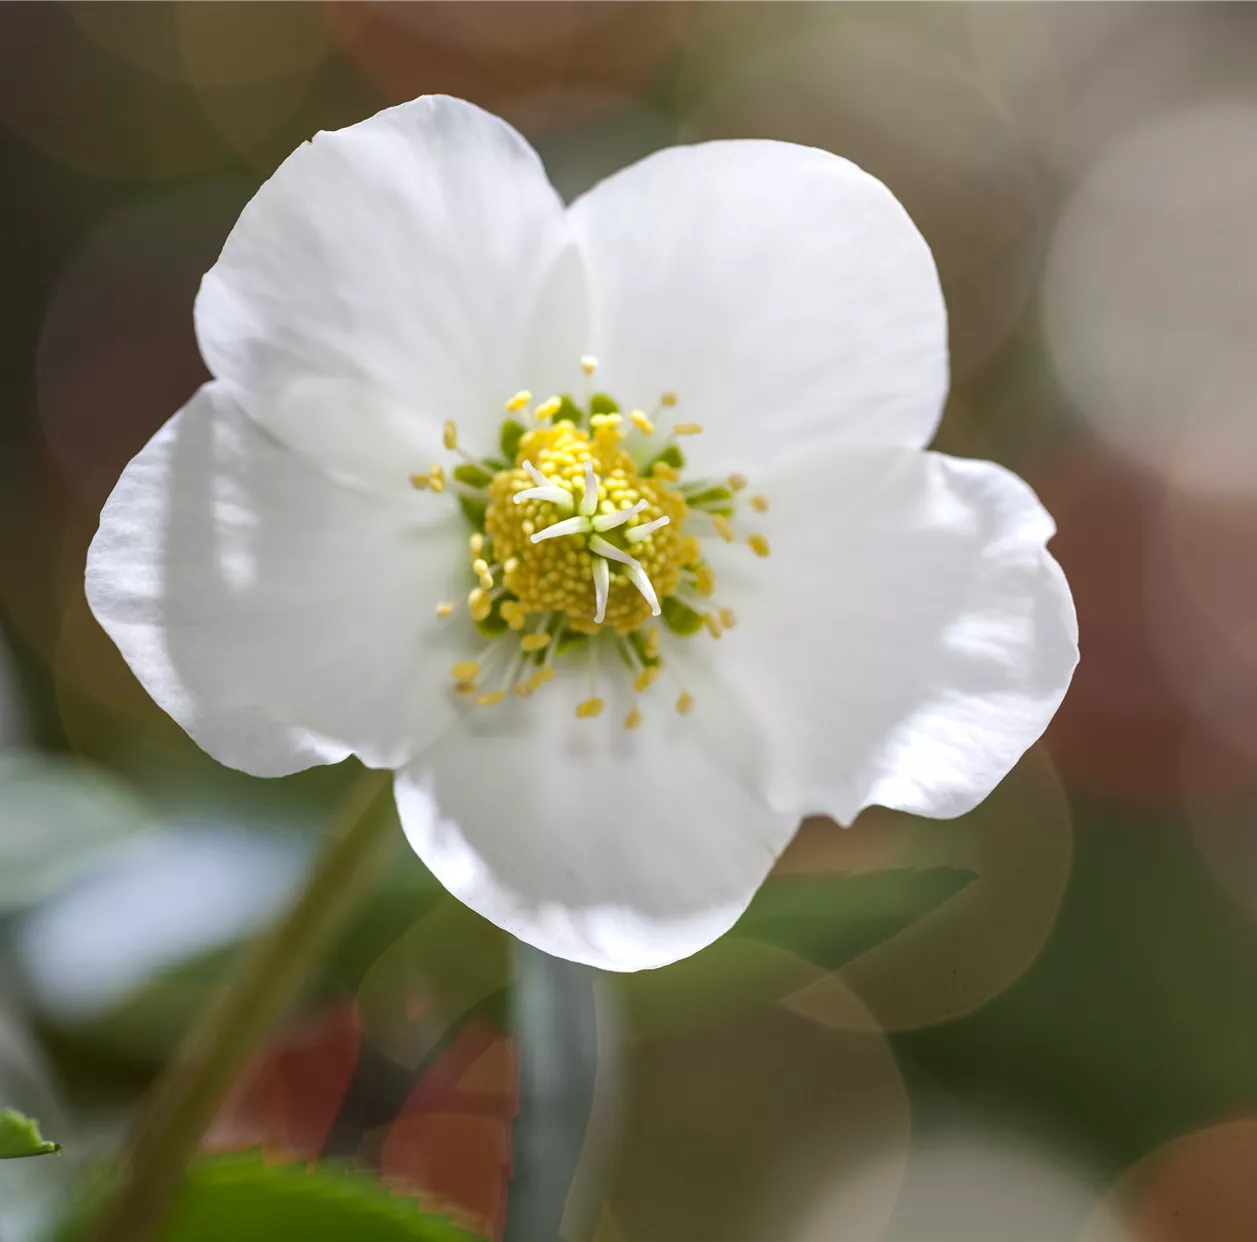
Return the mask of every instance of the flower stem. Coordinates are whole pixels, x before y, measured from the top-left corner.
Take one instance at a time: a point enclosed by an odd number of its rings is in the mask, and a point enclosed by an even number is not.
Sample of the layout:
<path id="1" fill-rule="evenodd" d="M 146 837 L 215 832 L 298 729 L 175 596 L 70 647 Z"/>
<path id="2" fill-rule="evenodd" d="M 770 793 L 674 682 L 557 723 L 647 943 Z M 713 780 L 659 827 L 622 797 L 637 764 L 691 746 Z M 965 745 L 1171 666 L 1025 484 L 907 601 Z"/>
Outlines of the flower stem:
<path id="1" fill-rule="evenodd" d="M 86 1236 L 89 1242 L 147 1242 L 159 1225 L 181 1185 L 187 1163 L 193 1157 L 224 1096 L 249 1054 L 293 1000 L 326 946 L 343 925 L 392 839 L 392 820 L 378 803 L 390 784 L 387 772 L 367 771 L 353 785 L 326 846 L 286 914 L 257 945 L 164 1074 L 140 1118 L 118 1189 Z"/>

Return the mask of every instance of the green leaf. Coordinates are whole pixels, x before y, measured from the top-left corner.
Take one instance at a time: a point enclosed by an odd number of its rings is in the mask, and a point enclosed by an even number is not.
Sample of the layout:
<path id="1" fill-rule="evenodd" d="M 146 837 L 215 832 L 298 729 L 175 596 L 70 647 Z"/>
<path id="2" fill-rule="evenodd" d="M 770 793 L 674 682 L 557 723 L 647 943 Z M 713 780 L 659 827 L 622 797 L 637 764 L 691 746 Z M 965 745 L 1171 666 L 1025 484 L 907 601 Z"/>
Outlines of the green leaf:
<path id="1" fill-rule="evenodd" d="M 462 463 L 454 468 L 453 476 L 456 481 L 468 486 L 479 489 L 486 487 L 492 480 L 492 475 L 479 467 L 470 463 Z"/>
<path id="2" fill-rule="evenodd" d="M 661 601 L 661 615 L 666 626 L 673 632 L 682 636 L 692 635 L 702 628 L 703 624 L 701 615 L 674 597 L 668 596 Z"/>
<path id="3" fill-rule="evenodd" d="M 614 413 L 619 412 L 620 407 L 614 399 L 605 393 L 595 393 L 590 400 L 590 415 Z"/>
<path id="4" fill-rule="evenodd" d="M 59 1153 L 63 1145 L 43 1139 L 36 1121 L 13 1109 L 4 1109 L 0 1114 L 0 1159 L 12 1159 Z"/>
<path id="5" fill-rule="evenodd" d="M 926 869 L 898 868 L 866 873 L 786 876 L 765 883 L 733 930 L 741 936 L 784 948 L 828 970 L 835 970 L 935 910 L 976 878 L 973 872 L 958 866 Z"/>
<path id="6" fill-rule="evenodd" d="M 501 454 L 508 462 L 514 463 L 520 442 L 526 430 L 525 425 L 516 419 L 506 418 L 501 425 L 499 445 Z"/>

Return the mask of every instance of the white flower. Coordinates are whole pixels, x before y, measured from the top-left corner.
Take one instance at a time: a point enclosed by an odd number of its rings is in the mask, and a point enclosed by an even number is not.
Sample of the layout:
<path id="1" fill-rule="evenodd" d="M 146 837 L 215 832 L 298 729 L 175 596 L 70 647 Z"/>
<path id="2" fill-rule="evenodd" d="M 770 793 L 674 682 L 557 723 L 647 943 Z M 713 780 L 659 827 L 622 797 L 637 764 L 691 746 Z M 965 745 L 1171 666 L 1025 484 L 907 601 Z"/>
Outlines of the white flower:
<path id="1" fill-rule="evenodd" d="M 1052 718 L 1076 663 L 1076 625 L 1068 584 L 1045 548 L 1054 526 L 1029 489 L 1001 467 L 927 453 L 947 386 L 945 312 L 930 252 L 895 198 L 877 181 L 834 154 L 770 141 L 723 142 L 663 151 L 603 182 L 565 210 L 529 145 L 505 123 L 459 100 L 427 96 L 300 147 L 248 204 L 196 301 L 197 338 L 213 377 L 131 462 L 105 507 L 86 567 L 90 606 L 156 701 L 220 762 L 266 776 L 355 756 L 395 772 L 396 801 L 409 842 L 449 891 L 496 924 L 551 953 L 615 970 L 658 966 L 700 949 L 735 923 L 805 813 L 849 821 L 868 803 L 951 817 L 981 801 Z"/>

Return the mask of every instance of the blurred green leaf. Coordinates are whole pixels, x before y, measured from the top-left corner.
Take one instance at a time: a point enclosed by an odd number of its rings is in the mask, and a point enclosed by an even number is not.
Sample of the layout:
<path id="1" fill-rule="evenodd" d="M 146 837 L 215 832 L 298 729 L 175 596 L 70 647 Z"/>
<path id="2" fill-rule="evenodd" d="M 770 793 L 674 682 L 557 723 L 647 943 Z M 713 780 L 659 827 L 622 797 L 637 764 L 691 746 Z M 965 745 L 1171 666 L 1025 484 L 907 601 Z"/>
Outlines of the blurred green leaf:
<path id="1" fill-rule="evenodd" d="M 15 1110 L 6 1108 L 0 1112 L 0 1159 L 11 1159 L 58 1153 L 63 1149 L 60 1144 L 43 1139 L 36 1121 Z"/>
<path id="2" fill-rule="evenodd" d="M 17 753 L 0 757 L 0 914 L 44 899 L 89 871 L 105 850 L 128 835 L 151 827 L 151 814 L 121 781 L 103 769 L 76 759 Z"/>
<path id="3" fill-rule="evenodd" d="M 827 970 L 835 970 L 933 911 L 977 878 L 972 871 L 957 867 L 939 867 L 928 869 L 897 868 L 867 873 L 786 876 L 773 879 L 763 886 L 734 929 L 738 935 L 787 949 Z"/>
<path id="4" fill-rule="evenodd" d="M 955 866 L 926 869 L 899 868 L 858 874 L 839 873 L 771 878 L 730 933 L 700 953 L 662 969 L 625 976 L 620 984 L 632 1031 L 638 1034 L 658 1034 L 737 1023 L 833 971 L 928 915 L 975 878 L 973 872 Z"/>
<path id="5" fill-rule="evenodd" d="M 470 1236 L 444 1219 L 421 1212 L 414 1199 L 395 1195 L 367 1175 L 338 1166 L 265 1165 L 256 1156 L 233 1156 L 202 1161 L 193 1168 L 168 1219 L 158 1235 L 158 1242 L 274 1242 L 278 1239 L 293 1239 L 302 1242 L 390 1242 L 394 1239 L 418 1239 L 427 1242 L 468 1242 Z"/>

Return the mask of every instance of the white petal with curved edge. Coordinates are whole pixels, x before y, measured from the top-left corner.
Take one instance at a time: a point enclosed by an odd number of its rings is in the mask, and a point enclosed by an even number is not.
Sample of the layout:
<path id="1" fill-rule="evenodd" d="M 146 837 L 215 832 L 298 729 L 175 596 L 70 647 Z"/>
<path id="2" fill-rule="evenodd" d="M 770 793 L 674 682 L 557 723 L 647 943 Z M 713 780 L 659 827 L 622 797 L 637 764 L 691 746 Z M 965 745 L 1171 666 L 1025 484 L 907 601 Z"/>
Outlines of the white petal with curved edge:
<path id="1" fill-rule="evenodd" d="M 662 391 L 678 393 L 677 420 L 702 422 L 707 434 L 685 442 L 686 456 L 706 471 L 746 470 L 751 456 L 760 464 L 836 444 L 898 444 L 921 448 L 932 439 L 948 384 L 946 313 L 932 255 L 903 208 L 882 184 L 843 158 L 816 149 L 770 141 L 730 141 L 664 150 L 603 181 L 570 208 L 574 230 L 585 253 L 593 320 L 591 347 L 600 360 L 596 384 L 622 402 L 648 409 Z"/>
<path id="2" fill-rule="evenodd" d="M 531 146 L 508 124 L 469 103 L 430 95 L 393 108 L 344 130 L 320 133 L 293 153 L 247 205 L 197 295 L 196 324 L 201 351 L 213 375 L 232 384 L 251 413 L 301 450 L 301 419 L 270 422 L 282 394 L 296 383 L 341 382 L 373 388 L 431 433 L 448 417 L 457 420 L 472 451 L 492 452 L 504 401 L 521 388 L 559 384 L 556 358 L 568 357 L 567 383 L 574 383 L 586 328 L 582 274 L 561 203 Z M 342 420 L 347 453 L 364 432 L 350 409 Z M 415 446 L 403 427 L 394 428 L 399 460 Z M 376 441 L 386 428 L 375 419 L 369 428 Z M 314 437 L 328 451 L 326 425 Z M 546 320 L 543 338 L 535 331 L 539 315 Z"/>
<path id="3" fill-rule="evenodd" d="M 671 707 L 676 693 L 657 684 L 643 702 L 646 724 L 627 732 L 621 723 L 630 706 L 622 667 L 615 670 L 616 687 L 599 685 L 609 705 L 598 719 L 575 719 L 575 704 L 589 693 L 585 678 L 564 673 L 527 700 L 467 713 L 466 719 L 397 776 L 395 788 L 402 825 L 414 850 L 453 895 L 498 926 L 555 956 L 618 972 L 660 966 L 689 955 L 722 935 L 738 919 L 797 826 L 797 817 L 771 812 L 756 793 L 757 723 L 729 701 L 714 676 L 686 660 L 684 677 L 696 700 L 692 713 L 682 718 Z"/>
<path id="4" fill-rule="evenodd" d="M 127 466 L 105 507 L 88 555 L 86 587 L 92 611 L 151 695 L 208 752 L 223 763 L 259 775 L 280 775 L 356 753 L 373 766 L 396 766 L 445 725 L 449 706 L 447 666 L 460 640 L 456 622 L 438 622 L 433 607 L 466 577 L 465 529 L 449 495 L 383 496 L 334 483 L 256 427 L 218 383 L 203 387 Z"/>
<path id="5" fill-rule="evenodd" d="M 721 670 L 739 694 L 761 710 L 771 753 L 770 801 L 781 810 L 827 813 L 848 824 L 864 805 L 880 804 L 926 816 L 949 817 L 965 812 L 984 799 L 1046 727 L 1068 687 L 1077 659 L 1077 624 L 1070 590 L 1058 565 L 1044 548 L 1055 526 L 1026 483 L 997 465 L 893 448 L 835 451 L 784 465 L 754 482 L 771 496 L 771 513 L 749 515 L 770 538 L 771 556 L 759 560 L 744 546 L 708 541 L 720 599 L 738 614 L 738 627 L 721 640 Z"/>

